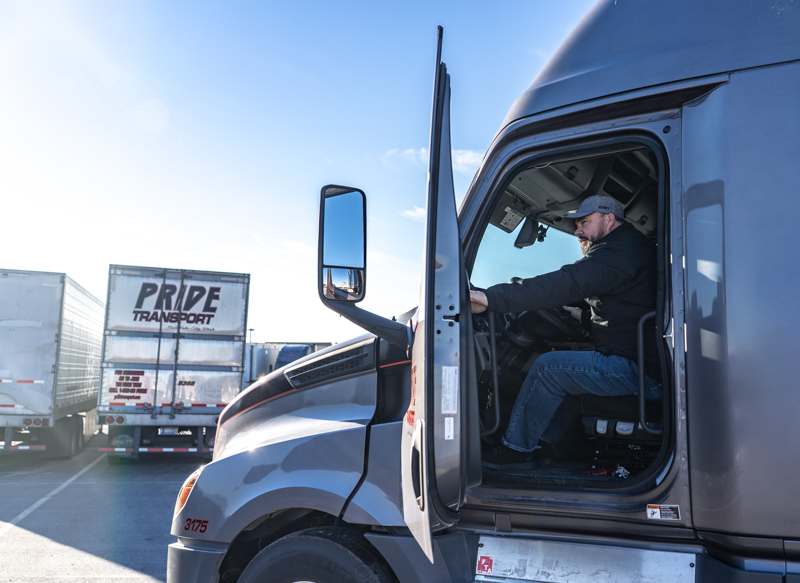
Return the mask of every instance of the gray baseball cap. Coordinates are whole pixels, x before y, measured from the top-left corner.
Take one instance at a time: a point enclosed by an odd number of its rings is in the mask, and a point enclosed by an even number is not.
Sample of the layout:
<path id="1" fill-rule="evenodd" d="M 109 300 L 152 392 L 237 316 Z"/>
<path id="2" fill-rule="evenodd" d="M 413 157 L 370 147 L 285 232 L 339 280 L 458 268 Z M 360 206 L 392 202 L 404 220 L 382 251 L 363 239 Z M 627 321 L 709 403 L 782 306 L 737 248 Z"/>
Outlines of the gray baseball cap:
<path id="1" fill-rule="evenodd" d="M 624 220 L 624 212 L 620 204 L 614 199 L 608 196 L 602 195 L 593 195 L 583 200 L 578 209 L 573 213 L 567 215 L 563 218 L 573 220 L 578 218 L 582 218 L 595 212 L 606 214 L 613 214 L 620 220 Z"/>

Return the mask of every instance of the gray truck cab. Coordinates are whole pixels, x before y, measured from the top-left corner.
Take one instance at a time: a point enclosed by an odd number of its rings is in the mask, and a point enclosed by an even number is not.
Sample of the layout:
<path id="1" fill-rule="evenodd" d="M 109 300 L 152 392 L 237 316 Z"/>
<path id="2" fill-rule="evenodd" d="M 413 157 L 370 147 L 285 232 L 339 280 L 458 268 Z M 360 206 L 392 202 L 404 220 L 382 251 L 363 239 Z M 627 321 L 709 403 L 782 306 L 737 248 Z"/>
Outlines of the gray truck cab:
<path id="1" fill-rule="evenodd" d="M 796 437 L 800 397 L 794 386 L 800 374 L 798 316 L 792 307 L 798 269 L 791 238 L 793 219 L 800 209 L 800 9 L 789 2 L 635 2 L 602 0 L 587 14 L 511 109 L 456 212 L 449 144 L 449 75 L 437 51 L 430 152 L 425 254 L 419 307 L 392 320 L 358 308 L 366 292 L 366 195 L 355 187 L 323 187 L 320 204 L 319 295 L 327 306 L 363 327 L 368 334 L 300 359 L 262 379 L 229 404 L 220 417 L 214 460 L 188 479 L 175 506 L 167 581 L 311 581 L 450 582 L 475 581 L 718 581 L 796 583 L 800 580 L 799 441 Z M 556 448 L 556 465 L 527 472 L 483 469 L 481 448 L 497 440 L 527 369 L 546 351 L 591 349 L 594 343 L 559 310 L 488 316 L 470 314 L 468 292 L 517 277 L 532 277 L 579 258 L 580 248 L 563 218 L 587 197 L 602 192 L 622 204 L 627 221 L 657 244 L 658 280 L 654 321 L 664 390 L 662 400 L 584 398 L 578 419 Z"/>

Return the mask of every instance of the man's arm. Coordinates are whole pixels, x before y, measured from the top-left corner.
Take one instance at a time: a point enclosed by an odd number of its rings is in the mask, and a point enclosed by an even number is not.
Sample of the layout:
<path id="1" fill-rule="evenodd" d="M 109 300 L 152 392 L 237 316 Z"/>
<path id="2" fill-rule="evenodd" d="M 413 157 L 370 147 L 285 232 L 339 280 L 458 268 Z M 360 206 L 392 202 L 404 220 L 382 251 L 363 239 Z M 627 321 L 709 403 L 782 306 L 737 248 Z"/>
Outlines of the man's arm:
<path id="1" fill-rule="evenodd" d="M 573 264 L 566 265 L 559 270 L 524 280 L 520 283 L 494 285 L 484 291 L 487 301 L 487 309 L 500 313 L 506 313 L 555 308 L 559 308 L 564 305 L 576 303 L 583 299 L 608 293 L 629 280 L 631 275 L 621 271 L 611 263 L 588 256 Z"/>

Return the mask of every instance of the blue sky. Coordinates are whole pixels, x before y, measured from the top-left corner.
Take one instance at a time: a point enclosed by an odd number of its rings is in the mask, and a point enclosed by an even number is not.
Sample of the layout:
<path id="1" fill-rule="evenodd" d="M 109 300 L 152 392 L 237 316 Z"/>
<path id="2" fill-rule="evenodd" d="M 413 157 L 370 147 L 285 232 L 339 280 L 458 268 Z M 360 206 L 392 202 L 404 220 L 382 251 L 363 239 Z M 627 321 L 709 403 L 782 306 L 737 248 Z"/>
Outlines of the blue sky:
<path id="1" fill-rule="evenodd" d="M 588 0 L 469 2 L 357 2 L 5 1 L 0 4 L 0 188 L 5 216 L 0 241 L 4 251 L 3 268 L 63 271 L 104 301 L 109 263 L 252 273 L 249 326 L 256 341 L 342 341 L 360 331 L 322 306 L 316 292 L 316 241 L 319 188 L 328 183 L 356 186 L 368 193 L 368 296 L 361 306 L 390 317 L 415 306 L 418 296 L 426 181 L 426 163 L 437 24 L 445 27 L 443 58 L 452 77 L 451 121 L 457 197 L 462 198 L 482 157 L 515 98 L 526 89 L 548 57 L 594 2 Z"/>

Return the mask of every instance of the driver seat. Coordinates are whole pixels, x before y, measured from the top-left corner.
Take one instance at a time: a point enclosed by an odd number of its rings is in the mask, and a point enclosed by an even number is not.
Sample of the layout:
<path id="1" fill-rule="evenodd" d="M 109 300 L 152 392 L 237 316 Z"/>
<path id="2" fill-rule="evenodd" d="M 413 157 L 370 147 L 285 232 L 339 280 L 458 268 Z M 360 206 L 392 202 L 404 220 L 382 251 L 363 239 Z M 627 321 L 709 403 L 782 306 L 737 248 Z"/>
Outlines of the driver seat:
<path id="1" fill-rule="evenodd" d="M 660 441 L 660 436 L 646 433 L 639 422 L 639 396 L 606 397 L 590 394 L 582 395 L 580 410 L 585 433 L 598 438 L 643 439 L 651 441 Z M 649 425 L 660 429 L 663 413 L 663 405 L 661 400 L 647 400 L 645 404 L 646 416 Z"/>
<path id="2" fill-rule="evenodd" d="M 639 421 L 639 405 L 638 396 L 609 397 L 587 394 L 581 397 L 580 412 L 584 433 L 593 438 L 594 453 L 593 460 L 594 468 L 606 468 L 612 471 L 620 465 L 632 473 L 637 473 L 647 468 L 656 458 L 663 435 L 653 435 L 644 430 Z M 646 418 L 650 427 L 659 428 L 663 425 L 663 400 L 651 401 L 645 402 Z"/>

